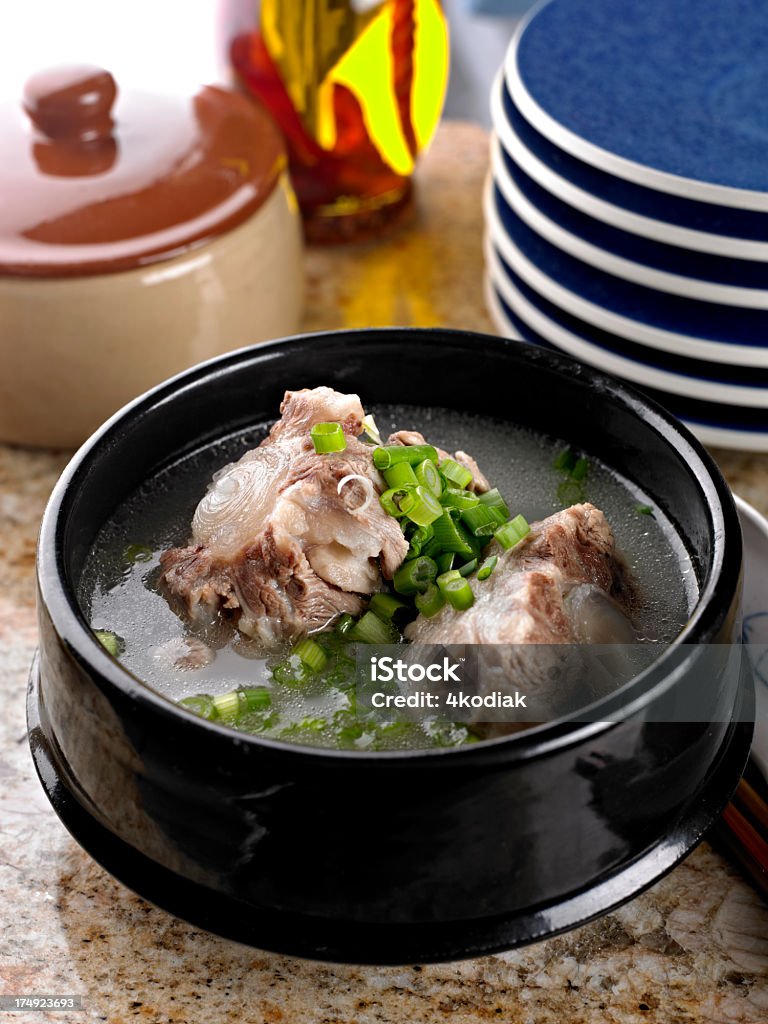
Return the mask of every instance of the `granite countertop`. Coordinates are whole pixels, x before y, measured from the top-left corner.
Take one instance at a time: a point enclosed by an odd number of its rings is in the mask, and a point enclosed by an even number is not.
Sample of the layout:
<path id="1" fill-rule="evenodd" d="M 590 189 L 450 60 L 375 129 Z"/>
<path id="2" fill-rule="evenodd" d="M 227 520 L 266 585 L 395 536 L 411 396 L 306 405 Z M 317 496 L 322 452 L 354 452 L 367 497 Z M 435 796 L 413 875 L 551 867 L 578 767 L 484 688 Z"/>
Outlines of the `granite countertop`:
<path id="1" fill-rule="evenodd" d="M 0 933 L 0 994 L 81 994 L 83 1013 L 16 1013 L 7 1020 L 84 1020 L 168 1022 L 346 1022 L 498 1021 L 531 1024 L 733 1022 L 768 1022 L 768 909 L 735 868 L 705 843 L 654 888 L 608 916 L 567 935 L 514 952 L 452 964 L 398 968 L 362 968 L 317 964 L 253 950 L 203 933 L 145 902 L 111 878 L 77 846 L 54 815 L 36 779 L 25 738 L 24 691 L 36 640 L 33 570 L 36 527 L 48 494 L 67 456 L 0 447 L 0 780 L 0 878 L 3 924 Z M 482 303 L 481 188 L 487 165 L 487 138 L 478 127 L 447 123 L 419 168 L 419 201 L 416 222 L 381 244 L 309 252 L 306 329 L 389 324 L 442 325 L 492 331 Z M 734 489 L 768 513 L 768 457 L 717 452 L 718 459 Z"/>

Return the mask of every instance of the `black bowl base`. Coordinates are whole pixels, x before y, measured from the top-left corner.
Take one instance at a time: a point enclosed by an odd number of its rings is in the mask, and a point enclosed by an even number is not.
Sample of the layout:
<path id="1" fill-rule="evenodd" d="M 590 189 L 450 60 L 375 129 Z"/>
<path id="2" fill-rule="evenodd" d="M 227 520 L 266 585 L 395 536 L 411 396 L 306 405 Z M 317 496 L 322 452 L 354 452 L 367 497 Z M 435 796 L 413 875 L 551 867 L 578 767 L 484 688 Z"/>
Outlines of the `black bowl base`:
<path id="1" fill-rule="evenodd" d="M 206 931 L 260 949 L 317 960 L 340 963 L 390 965 L 448 961 L 481 956 L 543 940 L 583 924 L 623 904 L 653 884 L 690 853 L 721 813 L 746 765 L 753 731 L 750 710 L 754 699 L 751 675 L 744 679 L 734 717 L 708 776 L 673 831 L 635 860 L 598 880 L 594 885 L 524 913 L 448 924 L 422 925 L 367 925 L 292 914 L 257 912 L 250 905 L 182 877 L 140 853 L 99 823 L 77 797 L 77 788 L 57 751 L 47 742 L 39 723 L 39 665 L 37 655 L 31 669 L 27 695 L 27 719 L 31 752 L 40 781 L 57 815 L 78 844 L 117 880 L 158 907 Z"/>

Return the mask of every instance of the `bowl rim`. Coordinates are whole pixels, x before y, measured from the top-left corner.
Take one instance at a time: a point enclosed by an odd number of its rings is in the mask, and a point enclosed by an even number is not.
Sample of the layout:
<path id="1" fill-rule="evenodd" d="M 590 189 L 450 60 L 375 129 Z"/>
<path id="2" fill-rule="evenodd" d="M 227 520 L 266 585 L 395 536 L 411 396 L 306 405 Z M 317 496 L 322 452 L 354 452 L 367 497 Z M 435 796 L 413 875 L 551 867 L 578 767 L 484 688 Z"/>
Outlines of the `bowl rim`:
<path id="1" fill-rule="evenodd" d="M 124 422 L 154 409 L 196 383 L 213 382 L 221 373 L 252 361 L 269 360 L 308 344 L 316 346 L 348 336 L 380 341 L 401 341 L 405 334 L 417 338 L 420 344 L 444 348 L 446 343 L 491 344 L 534 366 L 543 363 L 549 370 L 571 376 L 578 367 L 578 377 L 589 386 L 632 412 L 676 451 L 696 477 L 714 528 L 713 552 L 699 598 L 684 629 L 647 668 L 619 689 L 627 698 L 632 687 L 640 696 L 622 702 L 626 711 L 646 705 L 676 683 L 679 672 L 662 673 L 682 647 L 703 644 L 722 627 L 732 603 L 715 600 L 720 589 L 735 595 L 741 582 L 742 539 L 735 501 L 716 463 L 688 428 L 662 407 L 627 384 L 558 352 L 536 348 L 522 341 L 466 330 L 438 327 L 382 327 L 307 332 L 241 348 L 204 361 L 156 385 L 118 410 L 81 445 L 64 468 L 49 498 L 40 525 L 36 562 L 39 614 L 44 608 L 59 640 L 84 672 L 153 714 L 195 727 L 243 746 L 302 760 L 306 764 L 332 761 L 379 765 L 446 758 L 452 761 L 531 760 L 617 727 L 622 720 L 582 722 L 573 719 L 616 699 L 613 693 L 572 713 L 520 732 L 459 747 L 374 751 L 311 747 L 246 733 L 201 718 L 150 687 L 112 657 L 94 636 L 66 576 L 63 535 L 70 511 L 70 503 L 91 459 L 118 433 Z M 640 684 L 650 675 L 661 672 L 661 678 L 644 691 Z"/>

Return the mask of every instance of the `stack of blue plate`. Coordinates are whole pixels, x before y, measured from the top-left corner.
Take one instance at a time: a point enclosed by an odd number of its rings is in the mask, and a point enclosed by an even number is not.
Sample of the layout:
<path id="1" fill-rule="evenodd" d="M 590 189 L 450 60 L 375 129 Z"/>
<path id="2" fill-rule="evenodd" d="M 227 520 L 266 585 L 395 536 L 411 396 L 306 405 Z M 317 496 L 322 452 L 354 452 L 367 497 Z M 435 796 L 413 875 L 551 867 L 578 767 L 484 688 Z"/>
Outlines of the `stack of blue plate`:
<path id="1" fill-rule="evenodd" d="M 500 332 L 559 349 L 642 387 L 690 424 L 706 443 L 768 452 L 768 4 L 763 0 L 649 0 L 633 5 L 621 0 L 551 0 L 521 24 L 493 90 L 492 170 L 485 194 L 487 301 Z"/>

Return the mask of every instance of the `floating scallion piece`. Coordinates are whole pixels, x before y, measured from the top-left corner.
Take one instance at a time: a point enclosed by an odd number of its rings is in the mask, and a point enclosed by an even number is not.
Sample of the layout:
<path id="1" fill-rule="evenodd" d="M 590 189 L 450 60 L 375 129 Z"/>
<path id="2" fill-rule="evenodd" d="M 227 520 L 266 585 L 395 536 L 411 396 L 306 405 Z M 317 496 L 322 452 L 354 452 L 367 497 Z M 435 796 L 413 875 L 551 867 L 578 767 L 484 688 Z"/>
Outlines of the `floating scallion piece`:
<path id="1" fill-rule="evenodd" d="M 577 462 L 577 458 L 569 446 L 557 455 L 553 462 L 553 468 L 570 474 Z"/>
<path id="2" fill-rule="evenodd" d="M 428 618 L 432 617 L 440 611 L 446 602 L 445 596 L 436 584 L 430 584 L 424 592 L 416 595 L 415 600 L 415 605 L 419 613 Z"/>
<path id="3" fill-rule="evenodd" d="M 355 624 L 355 619 L 350 613 L 343 613 L 337 621 L 335 627 L 336 634 L 343 636 L 349 633 L 349 632 Z"/>
<path id="4" fill-rule="evenodd" d="M 433 462 L 437 462 L 437 451 L 432 445 L 392 445 L 377 447 L 373 452 L 374 465 L 378 470 L 383 471 L 398 463 L 405 462 L 415 466 L 427 459 Z"/>
<path id="5" fill-rule="evenodd" d="M 131 544 L 124 549 L 123 556 L 124 560 L 131 563 L 140 562 L 148 562 L 152 560 L 153 552 L 149 546 L 140 544 Z"/>
<path id="6" fill-rule="evenodd" d="M 122 654 L 125 648 L 125 641 L 113 631 L 98 629 L 93 631 L 95 636 L 112 657 L 117 658 Z"/>
<path id="7" fill-rule="evenodd" d="M 220 720 L 227 724 L 235 724 L 239 718 L 241 709 L 240 700 L 237 691 L 231 691 L 225 694 L 213 696 L 212 701 Z"/>
<path id="8" fill-rule="evenodd" d="M 200 694 L 181 699 L 178 703 L 182 706 L 193 712 L 200 717 L 209 720 L 216 720 L 219 716 L 213 698 L 207 694 Z"/>
<path id="9" fill-rule="evenodd" d="M 522 515 L 518 515 L 498 529 L 495 534 L 495 538 L 506 551 L 517 545 L 530 531 L 530 527 L 526 519 Z"/>
<path id="10" fill-rule="evenodd" d="M 385 622 L 372 611 L 366 611 L 349 633 L 350 639 L 363 643 L 384 645 L 396 643 L 398 638 L 397 631 L 390 622 Z"/>
<path id="11" fill-rule="evenodd" d="M 389 488 L 403 489 L 417 486 L 419 481 L 413 467 L 407 462 L 401 462 L 395 464 L 383 473 L 384 477 Z"/>
<path id="12" fill-rule="evenodd" d="M 654 516 L 654 510 L 652 506 L 643 504 L 638 504 L 635 508 L 635 510 L 638 514 L 648 516 Z"/>
<path id="13" fill-rule="evenodd" d="M 429 583 L 437 577 L 437 566 L 434 560 L 423 555 L 414 559 L 404 562 L 393 575 L 393 585 L 396 592 L 406 596 L 411 596 L 426 589 Z"/>
<path id="14" fill-rule="evenodd" d="M 400 510 L 413 522 L 421 526 L 428 526 L 443 515 L 443 509 L 435 495 L 424 486 L 418 486 L 407 491 L 405 495 L 399 503 Z"/>
<path id="15" fill-rule="evenodd" d="M 482 581 L 489 577 L 498 563 L 498 556 L 492 555 L 484 560 L 477 573 L 477 579 Z"/>
<path id="16" fill-rule="evenodd" d="M 474 558 L 459 567 L 459 572 L 461 576 L 466 578 L 472 574 L 475 570 L 477 568 L 478 562 L 477 558 Z"/>
<path id="17" fill-rule="evenodd" d="M 443 594 L 450 605 L 457 610 L 462 611 L 466 610 L 474 604 L 474 595 L 471 586 L 467 580 L 459 576 L 459 579 L 450 579 L 440 588 Z"/>
<path id="18" fill-rule="evenodd" d="M 444 590 L 448 583 L 454 581 L 462 579 L 461 572 L 457 569 L 452 569 L 444 572 L 439 575 L 436 580 L 437 586 L 442 590 Z"/>
<path id="19" fill-rule="evenodd" d="M 316 453 L 321 454 L 331 453 L 345 450 L 347 445 L 345 436 L 341 425 L 336 422 L 324 422 L 315 424 L 310 430 L 310 434 Z"/>
<path id="20" fill-rule="evenodd" d="M 439 464 L 439 469 L 445 479 L 458 489 L 467 489 L 471 483 L 473 479 L 471 471 L 457 462 L 456 460 L 449 458 L 445 458 Z"/>
<path id="21" fill-rule="evenodd" d="M 293 652 L 310 672 L 314 673 L 322 671 L 327 663 L 327 657 L 326 653 L 318 643 L 309 637 L 306 637 L 294 647 Z"/>
<path id="22" fill-rule="evenodd" d="M 425 459 L 415 467 L 415 475 L 419 484 L 424 487 L 438 498 L 441 496 L 443 489 L 442 479 L 435 462 Z"/>
<path id="23" fill-rule="evenodd" d="M 264 710 L 271 706 L 272 700 L 270 691 L 265 687 L 257 687 L 253 688 L 237 689 L 238 698 L 240 705 L 240 714 L 246 714 Z"/>
<path id="24" fill-rule="evenodd" d="M 572 480 L 579 482 L 583 481 L 587 475 L 589 467 L 589 461 L 586 457 L 582 456 L 575 463 L 570 473 L 570 476 Z"/>
<path id="25" fill-rule="evenodd" d="M 406 609 L 407 605 L 402 601 L 390 594 L 381 592 L 373 595 L 368 608 L 381 619 L 386 622 L 391 622 L 397 613 Z"/>
<path id="26" fill-rule="evenodd" d="M 456 553 L 447 551 L 437 556 L 435 560 L 438 568 L 438 573 L 441 574 L 447 572 L 453 568 L 456 557 Z"/>

